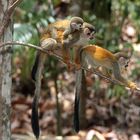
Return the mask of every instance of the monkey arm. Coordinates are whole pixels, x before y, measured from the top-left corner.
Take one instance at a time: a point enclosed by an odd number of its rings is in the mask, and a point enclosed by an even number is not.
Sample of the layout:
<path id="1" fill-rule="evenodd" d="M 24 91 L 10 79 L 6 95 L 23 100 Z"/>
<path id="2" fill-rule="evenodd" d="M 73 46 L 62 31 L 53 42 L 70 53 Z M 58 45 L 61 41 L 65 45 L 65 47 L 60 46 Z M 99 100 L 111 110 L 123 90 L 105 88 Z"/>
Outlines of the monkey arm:
<path id="1" fill-rule="evenodd" d="M 77 31 L 73 33 L 68 36 L 68 38 L 64 39 L 63 42 L 62 52 L 62 56 L 67 65 L 69 70 L 71 69 L 71 67 L 69 63 L 71 57 L 70 56 L 70 48 L 78 47 L 77 48 L 82 47 L 80 46 L 74 46 L 76 45 L 74 44 L 80 40 L 80 36 L 81 32 L 79 31 Z M 78 52 L 77 53 L 78 55 Z"/>

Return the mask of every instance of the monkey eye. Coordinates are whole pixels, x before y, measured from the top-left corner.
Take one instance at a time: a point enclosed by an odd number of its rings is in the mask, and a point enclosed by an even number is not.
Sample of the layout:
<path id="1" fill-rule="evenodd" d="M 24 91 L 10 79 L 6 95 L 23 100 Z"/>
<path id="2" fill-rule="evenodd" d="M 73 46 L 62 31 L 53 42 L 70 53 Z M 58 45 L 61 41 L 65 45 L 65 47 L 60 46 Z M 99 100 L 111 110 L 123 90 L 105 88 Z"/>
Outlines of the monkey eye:
<path id="1" fill-rule="evenodd" d="M 94 35 L 96 32 L 96 30 L 95 30 L 92 31 Z"/>
<path id="2" fill-rule="evenodd" d="M 94 29 L 91 31 L 94 35 L 96 32 L 96 30 Z"/>
<path id="3" fill-rule="evenodd" d="M 87 34 L 89 37 L 91 33 L 89 32 Z"/>
<path id="4" fill-rule="evenodd" d="M 82 24 L 79 24 L 79 28 L 82 28 Z"/>
<path id="5" fill-rule="evenodd" d="M 72 24 L 70 25 L 73 30 L 73 31 L 77 31 L 78 29 L 78 31 L 82 29 L 82 24 L 80 23 L 72 22 L 74 23 L 70 23 Z"/>

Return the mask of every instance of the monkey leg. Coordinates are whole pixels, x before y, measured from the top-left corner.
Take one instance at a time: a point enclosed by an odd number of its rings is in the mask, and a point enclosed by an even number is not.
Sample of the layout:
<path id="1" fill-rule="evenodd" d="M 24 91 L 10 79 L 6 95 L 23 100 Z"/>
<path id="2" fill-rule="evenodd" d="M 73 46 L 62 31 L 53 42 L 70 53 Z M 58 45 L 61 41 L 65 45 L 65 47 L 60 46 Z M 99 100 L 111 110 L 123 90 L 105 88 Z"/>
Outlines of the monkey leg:
<path id="1" fill-rule="evenodd" d="M 113 66 L 113 73 L 116 80 L 117 80 L 124 85 L 132 90 L 138 89 L 137 88 L 137 87 L 136 83 L 130 81 L 125 79 L 126 78 L 123 78 L 120 72 L 119 66 L 118 62 L 115 63 L 114 61 Z"/>
<path id="2" fill-rule="evenodd" d="M 84 67 L 84 63 L 85 61 L 83 55 L 82 57 L 83 53 L 82 50 L 82 46 L 77 47 L 77 45 L 74 49 L 75 54 L 74 55 L 74 62 L 76 65 L 76 70 L 79 70 L 83 65 Z"/>
<path id="3" fill-rule="evenodd" d="M 107 68 L 105 67 L 101 67 L 101 69 L 100 71 L 98 66 L 98 70 L 104 75 L 109 78 L 111 78 L 111 74 Z"/>
<path id="4" fill-rule="evenodd" d="M 64 63 L 66 63 L 67 67 L 69 71 L 71 70 L 71 66 L 70 61 L 71 60 L 70 55 L 70 49 L 68 45 L 66 44 L 68 43 L 63 42 L 62 51 L 62 55 Z"/>
<path id="5" fill-rule="evenodd" d="M 76 70 L 79 70 L 81 68 L 80 57 L 77 53 L 75 60 L 74 59 L 76 66 Z"/>

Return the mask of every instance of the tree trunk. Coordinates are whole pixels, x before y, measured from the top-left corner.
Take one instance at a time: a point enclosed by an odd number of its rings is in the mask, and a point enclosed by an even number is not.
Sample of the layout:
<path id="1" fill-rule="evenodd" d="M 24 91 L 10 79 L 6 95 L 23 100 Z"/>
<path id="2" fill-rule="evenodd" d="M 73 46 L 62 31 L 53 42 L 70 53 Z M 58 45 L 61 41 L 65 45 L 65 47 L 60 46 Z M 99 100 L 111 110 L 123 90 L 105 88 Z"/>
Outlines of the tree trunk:
<path id="1" fill-rule="evenodd" d="M 11 46 L 6 46 L 8 47 L 1 48 L 0 51 L 4 53 L 0 53 L 0 140 L 10 140 L 11 138 L 11 129 L 10 125 L 11 103 L 11 87 L 12 83 L 11 76 Z M 8 8 L 8 6 L 11 1 L 9 0 L 0 0 L 0 28 L 1 30 L 2 25 L 4 25 L 6 16 L 5 15 L 6 12 Z M 4 31 L 2 35 L 1 37 L 0 35 L 0 43 L 13 40 L 12 39 L 12 25 L 10 20 L 9 19 L 8 24 L 4 29 Z M 4 51 L 5 48 L 8 51 Z"/>

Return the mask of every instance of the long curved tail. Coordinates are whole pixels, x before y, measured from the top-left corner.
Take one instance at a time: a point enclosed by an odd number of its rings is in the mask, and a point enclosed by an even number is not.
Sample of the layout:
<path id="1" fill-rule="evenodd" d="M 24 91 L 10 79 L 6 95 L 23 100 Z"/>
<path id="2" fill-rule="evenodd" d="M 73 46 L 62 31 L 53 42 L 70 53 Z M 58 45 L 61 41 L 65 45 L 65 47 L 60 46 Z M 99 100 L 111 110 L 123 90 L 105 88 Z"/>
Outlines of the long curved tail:
<path id="1" fill-rule="evenodd" d="M 73 121 L 74 125 L 74 130 L 78 133 L 80 128 L 79 127 L 79 105 L 80 97 L 78 93 L 77 92 L 76 90 L 75 97 L 74 110 L 74 117 Z"/>
<path id="2" fill-rule="evenodd" d="M 37 52 L 34 64 L 32 68 L 31 74 L 31 78 L 35 81 L 36 81 L 36 75 L 39 63 L 41 55 L 41 53 L 39 52 Z"/>
<path id="3" fill-rule="evenodd" d="M 39 121 L 39 117 L 38 113 L 39 115 L 38 110 L 39 100 L 41 89 L 41 79 L 42 71 L 44 66 L 45 58 L 40 55 L 44 55 L 40 53 L 38 53 L 36 58 L 35 63 L 32 70 L 32 77 L 34 81 L 35 79 L 35 90 L 34 97 L 32 105 L 32 112 L 31 121 L 33 132 L 37 139 L 38 139 L 40 134 Z"/>
<path id="4" fill-rule="evenodd" d="M 83 70 L 81 69 L 77 71 L 76 72 L 76 80 L 75 95 L 74 110 L 74 117 L 73 121 L 74 125 L 74 130 L 78 133 L 80 129 L 79 113 L 80 107 L 80 97 L 82 86 L 82 82 Z"/>

